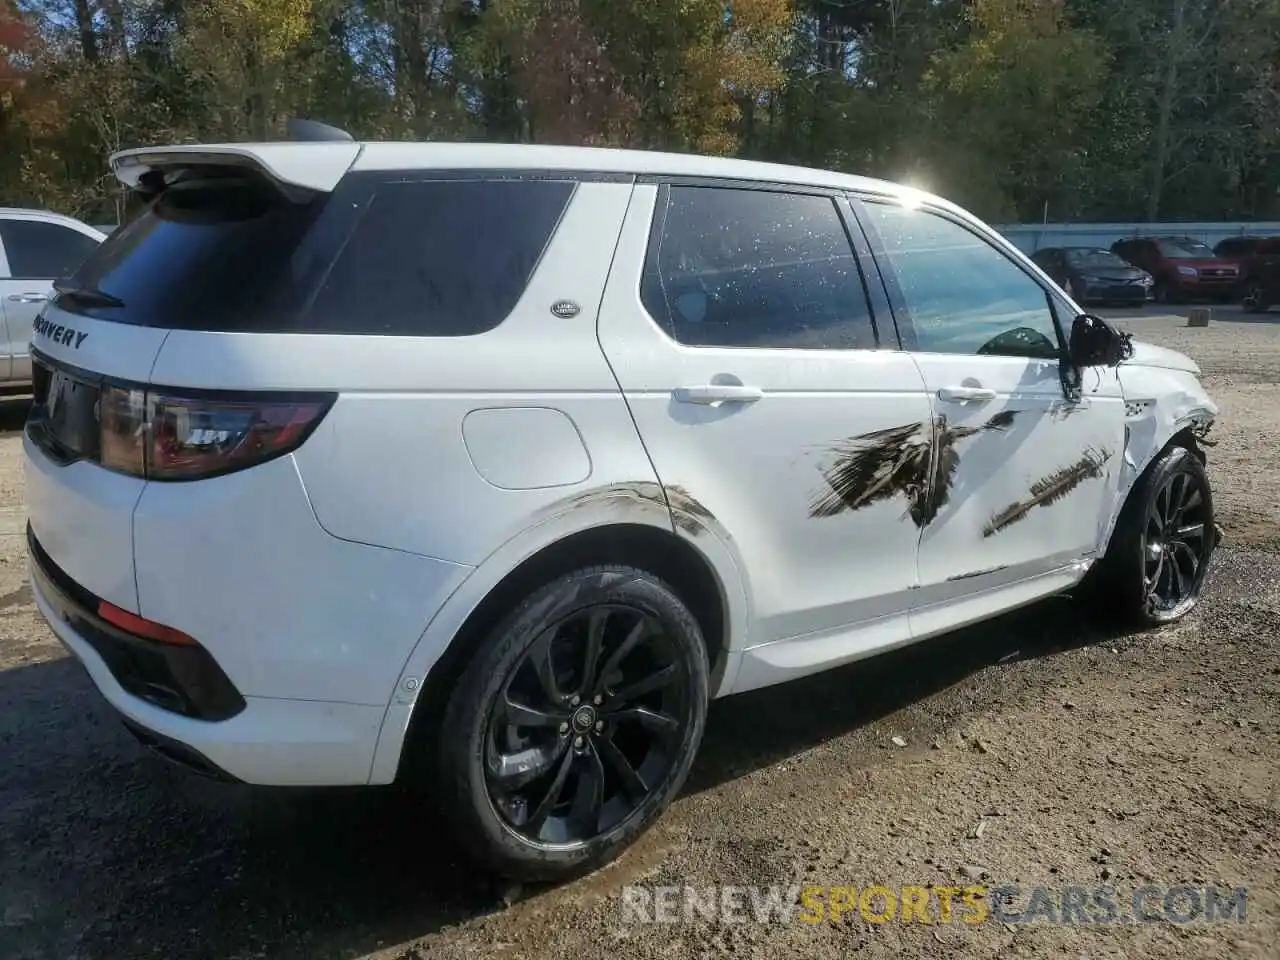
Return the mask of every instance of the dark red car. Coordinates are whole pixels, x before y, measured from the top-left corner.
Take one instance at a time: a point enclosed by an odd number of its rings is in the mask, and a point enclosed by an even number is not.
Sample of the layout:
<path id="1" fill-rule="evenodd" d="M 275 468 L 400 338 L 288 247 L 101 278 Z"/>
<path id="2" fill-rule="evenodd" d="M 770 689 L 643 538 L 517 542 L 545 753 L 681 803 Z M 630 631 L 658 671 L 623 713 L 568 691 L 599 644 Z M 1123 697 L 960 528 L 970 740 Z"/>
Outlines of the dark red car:
<path id="1" fill-rule="evenodd" d="M 1263 288 L 1274 284 L 1274 277 L 1280 261 L 1280 237 L 1239 236 L 1227 238 L 1218 243 L 1214 249 L 1218 256 L 1235 261 L 1239 266 L 1241 274 L 1241 289 L 1244 301 L 1257 300 L 1256 296 Z M 1276 302 L 1273 296 L 1270 302 Z"/>
<path id="2" fill-rule="evenodd" d="M 1248 312 L 1263 312 L 1280 302 L 1280 237 L 1233 237 L 1221 241 L 1214 250 L 1220 255 L 1236 260 L 1240 267 L 1241 275 L 1242 303 Z"/>
<path id="3" fill-rule="evenodd" d="M 1154 279 L 1154 296 L 1158 302 L 1171 303 L 1194 298 L 1207 298 L 1222 302 L 1231 301 L 1240 291 L 1241 268 L 1232 260 L 1220 257 L 1207 244 L 1189 237 L 1166 236 L 1129 238 L 1121 240 L 1112 245 L 1112 251 L 1130 263 L 1147 271 Z"/>

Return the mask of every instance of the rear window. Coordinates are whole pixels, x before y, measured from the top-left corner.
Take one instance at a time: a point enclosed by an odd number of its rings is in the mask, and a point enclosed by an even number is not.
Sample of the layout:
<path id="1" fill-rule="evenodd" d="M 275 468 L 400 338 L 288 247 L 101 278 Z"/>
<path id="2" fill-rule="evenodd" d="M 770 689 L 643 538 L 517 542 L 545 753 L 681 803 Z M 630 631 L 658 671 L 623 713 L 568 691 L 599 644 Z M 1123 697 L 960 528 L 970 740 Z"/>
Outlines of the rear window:
<path id="1" fill-rule="evenodd" d="M 571 195 L 572 182 L 507 179 L 379 181 L 367 176 L 348 177 L 332 195 L 312 194 L 288 198 L 262 180 L 226 177 L 180 182 L 166 189 L 138 218 L 109 237 L 67 285 L 82 294 L 63 294 L 59 305 L 71 311 L 136 325 L 195 330 L 453 336 L 481 333 L 499 324 L 517 303 Z"/>

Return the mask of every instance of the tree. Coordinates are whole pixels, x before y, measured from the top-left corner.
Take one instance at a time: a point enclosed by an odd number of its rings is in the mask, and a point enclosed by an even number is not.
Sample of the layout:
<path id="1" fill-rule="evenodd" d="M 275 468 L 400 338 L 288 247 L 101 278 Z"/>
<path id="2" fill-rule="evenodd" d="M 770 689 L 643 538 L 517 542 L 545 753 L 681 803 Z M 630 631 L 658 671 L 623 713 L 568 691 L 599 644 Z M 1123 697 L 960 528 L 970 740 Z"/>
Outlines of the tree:
<path id="1" fill-rule="evenodd" d="M 1091 124 L 1102 99 L 1108 67 L 1108 54 L 1100 39 L 1067 23 L 1063 0 L 976 0 L 969 9 L 970 34 L 962 45 L 937 56 L 924 85 L 932 97 L 931 128 L 937 132 L 931 153 L 940 159 L 930 162 L 953 194 L 992 218 L 1036 218 L 1045 203 L 1071 195 L 1080 180 L 1092 134 Z"/>

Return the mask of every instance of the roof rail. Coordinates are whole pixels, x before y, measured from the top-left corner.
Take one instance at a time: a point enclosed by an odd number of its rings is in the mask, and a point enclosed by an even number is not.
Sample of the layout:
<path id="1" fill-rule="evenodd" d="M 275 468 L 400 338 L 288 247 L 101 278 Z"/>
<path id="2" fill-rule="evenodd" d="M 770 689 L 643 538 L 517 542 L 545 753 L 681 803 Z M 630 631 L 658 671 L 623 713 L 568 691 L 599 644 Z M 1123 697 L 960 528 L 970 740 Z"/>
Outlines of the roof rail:
<path id="1" fill-rule="evenodd" d="M 347 132 L 339 128 L 314 120 L 299 118 L 292 118 L 288 120 L 286 128 L 287 138 L 292 141 L 330 141 L 351 142 L 355 139 Z"/>

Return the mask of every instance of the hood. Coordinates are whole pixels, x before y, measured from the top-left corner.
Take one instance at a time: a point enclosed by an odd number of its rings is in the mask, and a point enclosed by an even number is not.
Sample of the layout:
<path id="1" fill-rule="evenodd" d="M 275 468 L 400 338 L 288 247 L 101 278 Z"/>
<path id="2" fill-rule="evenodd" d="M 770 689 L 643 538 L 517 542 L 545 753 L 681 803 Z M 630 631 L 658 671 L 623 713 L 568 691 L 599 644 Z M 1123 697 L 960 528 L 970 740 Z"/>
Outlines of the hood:
<path id="1" fill-rule="evenodd" d="M 1138 280 L 1148 275 L 1145 270 L 1134 267 L 1117 266 L 1105 267 L 1085 267 L 1073 267 L 1071 271 L 1080 276 L 1110 280 Z"/>
<path id="2" fill-rule="evenodd" d="M 1136 340 L 1132 342 L 1133 354 L 1131 358 L 1123 362 L 1123 365 L 1132 365 L 1170 369 L 1188 372 L 1199 375 L 1201 371 L 1198 365 L 1187 355 L 1174 350 Z"/>

